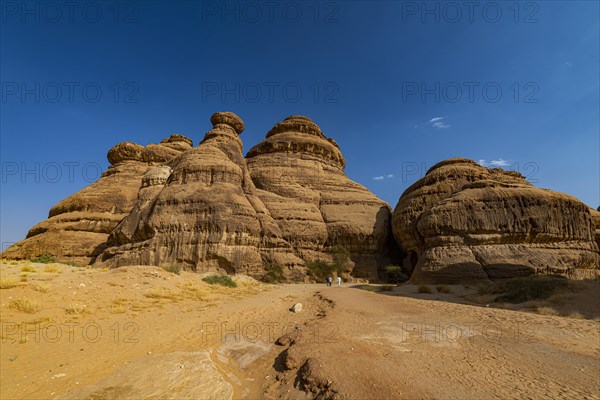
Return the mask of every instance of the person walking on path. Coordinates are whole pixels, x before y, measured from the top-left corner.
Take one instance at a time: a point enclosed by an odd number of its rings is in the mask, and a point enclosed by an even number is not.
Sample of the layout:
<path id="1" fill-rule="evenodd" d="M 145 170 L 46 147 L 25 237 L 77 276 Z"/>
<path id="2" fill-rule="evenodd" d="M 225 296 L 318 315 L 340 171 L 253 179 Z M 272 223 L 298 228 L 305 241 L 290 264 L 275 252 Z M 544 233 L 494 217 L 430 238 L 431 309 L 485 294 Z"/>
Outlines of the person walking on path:
<path id="1" fill-rule="evenodd" d="M 327 283 L 328 286 L 332 286 L 333 278 L 330 276 L 328 276 L 327 281 L 328 285 Z"/>
<path id="2" fill-rule="evenodd" d="M 337 280 L 338 287 L 341 287 L 342 279 L 340 275 L 339 277 L 338 275 Z"/>

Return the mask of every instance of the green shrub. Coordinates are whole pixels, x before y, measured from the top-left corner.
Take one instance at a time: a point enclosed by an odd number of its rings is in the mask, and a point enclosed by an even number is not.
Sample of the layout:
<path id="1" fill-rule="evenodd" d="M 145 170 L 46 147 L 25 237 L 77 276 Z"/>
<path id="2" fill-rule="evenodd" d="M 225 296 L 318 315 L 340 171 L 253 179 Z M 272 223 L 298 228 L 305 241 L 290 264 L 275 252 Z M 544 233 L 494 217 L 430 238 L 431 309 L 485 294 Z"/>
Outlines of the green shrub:
<path id="1" fill-rule="evenodd" d="M 172 264 L 162 268 L 166 271 L 177 275 L 181 275 L 180 274 L 182 270 L 182 266 L 179 264 Z"/>
<path id="2" fill-rule="evenodd" d="M 379 290 L 382 291 L 393 291 L 393 286 L 389 285 L 383 285 L 385 286 L 381 286 Z"/>
<path id="3" fill-rule="evenodd" d="M 384 268 L 389 277 L 389 279 L 397 284 L 402 282 L 406 282 L 409 278 L 403 271 L 402 267 L 397 265 L 389 265 Z"/>
<path id="4" fill-rule="evenodd" d="M 202 280 L 207 283 L 213 285 L 211 284 L 216 284 L 224 286 L 233 288 L 237 286 L 236 282 L 233 281 L 230 276 L 224 275 L 212 275 L 204 278 Z"/>
<path id="5" fill-rule="evenodd" d="M 491 285 L 488 289 L 488 293 L 493 294 L 501 294 L 493 300 L 497 302 L 520 303 L 532 300 L 546 299 L 555 293 L 560 291 L 567 290 L 571 288 L 569 281 L 565 277 L 552 275 L 546 276 L 537 276 L 513 278 L 497 282 Z"/>
<path id="6" fill-rule="evenodd" d="M 305 267 L 306 267 L 310 275 L 317 281 L 325 281 L 326 277 L 333 274 L 334 269 L 333 265 L 322 260 L 317 260 L 315 261 L 310 261 L 305 263 Z"/>
<path id="7" fill-rule="evenodd" d="M 343 246 L 339 245 L 334 245 L 328 252 L 332 257 L 331 272 L 336 272 L 338 276 L 343 273 L 348 271 L 350 266 L 350 258 L 351 254 L 350 251 Z"/>
<path id="8" fill-rule="evenodd" d="M 31 259 L 30 261 L 36 263 L 53 263 L 57 262 L 57 258 L 50 254 L 44 254 L 37 257 Z"/>
<path id="9" fill-rule="evenodd" d="M 431 294 L 432 292 L 431 288 L 429 286 L 425 285 L 420 285 L 417 289 L 418 293 L 422 293 Z"/>
<path id="10" fill-rule="evenodd" d="M 442 293 L 448 294 L 451 293 L 451 292 L 450 288 L 444 285 L 440 285 L 436 287 L 437 292 Z"/>
<path id="11" fill-rule="evenodd" d="M 64 264 L 73 267 L 81 268 L 82 266 L 82 265 L 76 262 L 72 261 L 68 261 L 66 262 L 61 262 Z"/>
<path id="12" fill-rule="evenodd" d="M 269 283 L 279 283 L 287 281 L 282 268 L 282 267 L 276 264 L 272 263 L 266 263 L 265 266 L 265 274 L 261 278 L 262 281 Z"/>

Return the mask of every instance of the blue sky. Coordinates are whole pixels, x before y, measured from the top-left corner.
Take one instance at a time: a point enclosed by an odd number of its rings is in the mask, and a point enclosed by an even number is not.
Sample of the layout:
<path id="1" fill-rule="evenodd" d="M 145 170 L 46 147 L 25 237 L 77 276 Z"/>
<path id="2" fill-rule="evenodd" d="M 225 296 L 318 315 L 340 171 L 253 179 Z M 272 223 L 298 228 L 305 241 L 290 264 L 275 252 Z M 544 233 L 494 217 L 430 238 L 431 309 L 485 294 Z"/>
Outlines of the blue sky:
<path id="1" fill-rule="evenodd" d="M 474 2 L 471 10 L 461 2 L 393 2 L 389 1 L 305 2 L 148 2 L 89 1 L 71 7 L 69 2 L 1 2 L 0 66 L 2 93 L 0 117 L 2 174 L 1 178 L 0 231 L 2 245 L 23 239 L 29 227 L 46 218 L 52 205 L 91 183 L 107 165 L 106 151 L 119 141 L 155 143 L 173 133 L 186 134 L 197 144 L 210 127 L 209 118 L 214 111 L 233 111 L 242 117 L 247 127 L 242 136 L 245 152 L 261 140 L 275 123 L 292 114 L 308 115 L 339 143 L 347 162 L 346 173 L 394 207 L 401 193 L 433 164 L 449 157 L 466 157 L 520 171 L 539 186 L 574 195 L 595 209 L 600 203 L 600 178 L 599 3 L 594 1 Z"/>

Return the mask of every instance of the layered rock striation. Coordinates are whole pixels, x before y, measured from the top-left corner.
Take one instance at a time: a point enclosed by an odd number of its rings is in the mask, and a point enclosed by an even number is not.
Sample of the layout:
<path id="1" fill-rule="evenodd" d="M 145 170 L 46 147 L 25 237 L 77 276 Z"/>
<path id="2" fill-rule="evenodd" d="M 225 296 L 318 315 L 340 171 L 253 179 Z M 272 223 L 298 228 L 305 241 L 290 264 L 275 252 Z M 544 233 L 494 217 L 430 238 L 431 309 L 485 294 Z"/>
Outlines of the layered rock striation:
<path id="1" fill-rule="evenodd" d="M 176 134 L 165 139 L 159 144 L 151 144 L 145 147 L 131 142 L 119 143 L 109 150 L 107 157 L 111 165 L 101 176 L 99 180 L 60 202 L 51 208 L 47 220 L 41 222 L 30 229 L 25 240 L 16 243 L 3 252 L 2 256 L 8 258 L 30 258 L 44 254 L 51 254 L 63 260 L 70 260 L 88 264 L 104 249 L 108 236 L 121 220 L 128 215 L 135 203 L 142 178 L 149 169 L 166 163 L 177 155 L 191 148 L 192 141 L 184 136 Z"/>
<path id="2" fill-rule="evenodd" d="M 49 253 L 60 259 L 111 267 L 140 264 L 164 266 L 177 265 L 198 272 L 244 273 L 259 278 L 275 264 L 289 280 L 303 280 L 307 277 L 306 261 L 332 260 L 331 250 L 341 246 L 350 252 L 352 262 L 346 268 L 353 276 L 376 280 L 384 278 L 384 266 L 400 262 L 415 282 L 439 282 L 460 283 L 491 280 L 533 274 L 559 274 L 575 278 L 595 277 L 600 272 L 600 213 L 568 195 L 534 187 L 517 172 L 486 168 L 469 159 L 451 159 L 438 163 L 402 194 L 392 216 L 390 207 L 364 187 L 348 178 L 344 171 L 346 162 L 337 144 L 306 116 L 291 116 L 276 124 L 244 157 L 240 135 L 245 129 L 243 121 L 234 113 L 224 112 L 211 116 L 212 127 L 196 148 L 189 138 L 175 134 L 159 143 L 145 146 L 127 142 L 115 145 L 107 154 L 111 165 L 98 181 L 52 207 L 48 219 L 31 228 L 26 239 L 8 248 L 1 256 L 7 258 L 29 258 Z"/>
<path id="3" fill-rule="evenodd" d="M 438 282 L 461 283 L 469 281 L 483 281 L 534 274 L 559 274 L 575 278 L 596 276 L 600 267 L 600 257 L 595 237 L 595 227 L 590 209 L 575 198 L 561 193 L 534 187 L 517 172 L 486 168 L 469 159 L 450 159 L 433 166 L 426 175 L 403 193 L 394 211 L 392 222 L 393 232 L 397 241 L 408 254 L 404 262 L 404 267 L 412 272 L 413 282 Z"/>
<path id="4" fill-rule="evenodd" d="M 242 153 L 242 143 L 239 137 L 244 128 L 243 122 L 233 113 L 215 113 L 211 119 L 214 128 L 207 132 L 200 145 L 180 155 L 167 166 L 149 171 L 143 178 L 137 201 L 133 210 L 112 232 L 108 241 L 109 246 L 99 258 L 100 262 L 111 267 L 135 264 L 165 265 L 180 264 L 189 269 L 201 271 L 218 270 L 229 273 L 244 273 L 257 276 L 264 272 L 261 248 L 283 247 L 290 251 L 289 247 L 281 238 L 281 232 L 258 197 Z"/>
<path id="5" fill-rule="evenodd" d="M 267 134 L 265 139 L 250 150 L 246 158 L 251 177 L 257 189 L 257 194 L 281 229 L 283 239 L 292 245 L 298 257 L 309 260 L 327 257 L 323 252 L 339 244 L 350 251 L 357 267 L 353 272 L 354 276 L 375 279 L 381 274 L 381 267 L 389 263 L 396 247 L 390 234 L 391 212 L 388 204 L 379 199 L 363 186 L 349 179 L 344 172 L 346 162 L 334 140 L 326 137 L 318 126 L 306 116 L 290 116 L 273 127 Z"/>
<path id="6" fill-rule="evenodd" d="M 212 270 L 262 276 L 268 263 L 284 267 L 284 273 L 292 279 L 301 279 L 304 275 L 303 264 L 309 260 L 326 259 L 331 256 L 326 252 L 337 244 L 346 247 L 352 254 L 359 274 L 371 275 L 375 279 L 385 260 L 386 246 L 395 247 L 390 234 L 391 212 L 388 205 L 344 175 L 345 160 L 334 141 L 326 138 L 318 126 L 306 117 L 293 116 L 278 124 L 267 134 L 267 138 L 252 149 L 245 159 L 242 153 L 242 143 L 239 137 L 245 127 L 242 120 L 233 113 L 215 113 L 211 119 L 214 128 L 207 132 L 199 146 L 180 155 L 167 165 L 149 171 L 143 178 L 137 201 L 131 212 L 112 232 L 108 240 L 108 246 L 99 259 L 99 263 L 112 267 L 134 264 L 150 264 L 157 265 L 180 264 L 189 269 L 203 272 Z"/>

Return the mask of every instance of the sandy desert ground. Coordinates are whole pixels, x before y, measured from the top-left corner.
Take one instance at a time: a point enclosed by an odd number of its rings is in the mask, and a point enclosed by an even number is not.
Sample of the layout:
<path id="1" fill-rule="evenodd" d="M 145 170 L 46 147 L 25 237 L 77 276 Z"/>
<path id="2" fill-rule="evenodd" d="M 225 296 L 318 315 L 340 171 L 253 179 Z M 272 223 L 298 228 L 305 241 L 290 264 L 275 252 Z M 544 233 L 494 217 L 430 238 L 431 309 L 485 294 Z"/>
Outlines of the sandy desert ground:
<path id="1" fill-rule="evenodd" d="M 303 284 L 267 285 L 246 277 L 235 277 L 239 287 L 233 288 L 205 284 L 201 275 L 187 272 L 176 274 L 154 267 L 127 267 L 114 270 L 97 270 L 64 264 L 0 263 L 1 278 L 0 303 L 2 332 L 0 398 L 5 399 L 192 399 L 278 399 L 338 398 L 343 399 L 424 399 L 565 398 L 600 399 L 600 282 L 580 282 L 576 292 L 562 294 L 542 303 L 526 303 L 506 309 L 490 302 L 473 287 L 447 286 L 447 292 L 419 293 L 414 285 L 403 285 L 384 292 L 379 287 L 345 283 L 342 288 Z M 299 313 L 290 312 L 290 307 L 299 301 L 304 307 Z"/>

